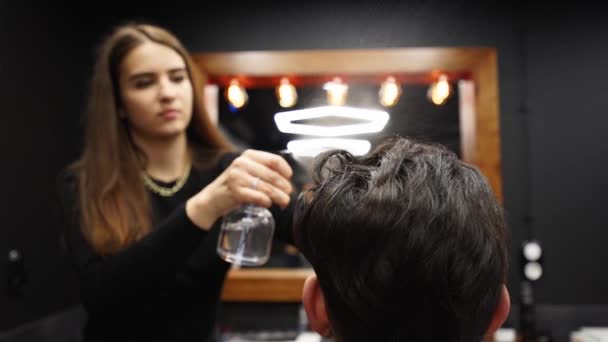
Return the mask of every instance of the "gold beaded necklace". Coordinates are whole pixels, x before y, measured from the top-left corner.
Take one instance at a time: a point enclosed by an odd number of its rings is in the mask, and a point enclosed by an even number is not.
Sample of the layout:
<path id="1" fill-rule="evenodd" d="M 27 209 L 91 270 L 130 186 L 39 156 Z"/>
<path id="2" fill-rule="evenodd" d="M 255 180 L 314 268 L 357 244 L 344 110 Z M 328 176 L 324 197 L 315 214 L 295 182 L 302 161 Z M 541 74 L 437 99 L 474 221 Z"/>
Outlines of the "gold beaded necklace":
<path id="1" fill-rule="evenodd" d="M 176 182 L 173 186 L 169 187 L 164 187 L 157 184 L 153 181 L 147 173 L 143 172 L 142 177 L 145 185 L 148 189 L 157 194 L 164 197 L 168 197 L 173 195 L 181 189 L 185 184 L 190 174 L 191 170 L 191 163 L 189 163 L 186 168 L 184 173 Z"/>

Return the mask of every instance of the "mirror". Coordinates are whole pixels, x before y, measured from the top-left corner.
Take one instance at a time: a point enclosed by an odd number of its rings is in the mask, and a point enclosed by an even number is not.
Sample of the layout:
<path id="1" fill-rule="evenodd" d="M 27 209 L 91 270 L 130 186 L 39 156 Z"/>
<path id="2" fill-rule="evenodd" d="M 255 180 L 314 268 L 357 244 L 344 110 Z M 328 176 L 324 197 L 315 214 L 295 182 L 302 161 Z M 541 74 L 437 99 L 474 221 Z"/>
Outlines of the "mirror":
<path id="1" fill-rule="evenodd" d="M 459 104 L 460 144 L 461 156 L 463 160 L 479 167 L 489 180 L 498 198 L 502 199 L 500 162 L 499 111 L 496 49 L 489 48 L 400 48 L 396 49 L 317 50 L 285 51 L 263 51 L 212 53 L 196 53 L 191 56 L 204 73 L 210 78 L 226 84 L 235 76 L 241 79 L 254 78 L 278 81 L 281 76 L 290 75 L 305 77 L 343 75 L 383 75 L 392 73 L 409 75 L 410 79 L 421 83 L 428 82 L 433 73 L 442 72 L 450 73 L 461 79 L 465 78 L 471 81 L 459 87 Z"/>
<path id="2" fill-rule="evenodd" d="M 427 86 L 440 73 L 448 74 L 452 84 L 457 80 L 458 138 L 456 149 L 462 160 L 478 167 L 488 179 L 497 197 L 502 201 L 502 186 L 500 157 L 499 104 L 498 87 L 497 54 L 494 48 L 425 48 L 329 50 L 259 51 L 204 53 L 194 53 L 191 57 L 212 83 L 225 87 L 234 79 L 238 79 L 245 88 L 260 84 L 270 88 L 280 83 L 282 76 L 297 80 L 303 84 L 318 85 L 338 75 L 351 80 L 378 80 L 390 75 L 397 75 L 402 82 Z M 300 301 L 301 285 L 308 271 L 302 270 L 286 271 L 257 269 L 230 273 L 225 287 L 223 299 L 235 301 Z M 223 94 L 215 93 L 215 101 Z M 264 271 L 274 273 L 264 275 Z"/>

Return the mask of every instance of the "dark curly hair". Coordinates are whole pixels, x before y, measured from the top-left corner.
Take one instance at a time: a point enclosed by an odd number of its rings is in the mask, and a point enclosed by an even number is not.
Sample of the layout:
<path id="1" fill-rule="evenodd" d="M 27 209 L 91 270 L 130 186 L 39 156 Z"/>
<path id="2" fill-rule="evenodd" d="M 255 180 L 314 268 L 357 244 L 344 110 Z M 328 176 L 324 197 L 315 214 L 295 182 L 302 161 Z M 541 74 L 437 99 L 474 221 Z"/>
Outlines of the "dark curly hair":
<path id="1" fill-rule="evenodd" d="M 503 212 L 484 176 L 474 167 L 463 162 L 452 152 L 439 145 L 419 143 L 411 139 L 392 136 L 365 157 L 356 157 L 342 150 L 326 152 L 315 159 L 314 186 L 301 194 L 296 206 L 294 222 L 294 236 L 298 247 L 314 268 L 324 295 L 330 320 L 338 341 L 481 341 L 499 301 L 508 266 L 508 232 Z"/>

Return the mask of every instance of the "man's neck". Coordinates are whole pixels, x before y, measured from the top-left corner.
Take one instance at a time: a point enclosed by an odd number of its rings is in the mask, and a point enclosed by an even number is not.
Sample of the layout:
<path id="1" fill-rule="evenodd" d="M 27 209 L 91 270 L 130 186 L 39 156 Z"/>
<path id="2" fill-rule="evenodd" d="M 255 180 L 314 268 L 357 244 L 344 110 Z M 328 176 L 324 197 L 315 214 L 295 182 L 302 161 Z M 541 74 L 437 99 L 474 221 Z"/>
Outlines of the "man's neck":
<path id="1" fill-rule="evenodd" d="M 147 158 L 147 163 L 145 171 L 148 175 L 156 179 L 167 182 L 173 181 L 181 177 L 185 172 L 186 167 L 191 163 L 191 157 L 188 148 L 187 138 L 185 133 L 174 137 L 163 139 L 154 138 L 152 139 L 135 135 L 133 137 L 135 143 L 145 154 Z"/>

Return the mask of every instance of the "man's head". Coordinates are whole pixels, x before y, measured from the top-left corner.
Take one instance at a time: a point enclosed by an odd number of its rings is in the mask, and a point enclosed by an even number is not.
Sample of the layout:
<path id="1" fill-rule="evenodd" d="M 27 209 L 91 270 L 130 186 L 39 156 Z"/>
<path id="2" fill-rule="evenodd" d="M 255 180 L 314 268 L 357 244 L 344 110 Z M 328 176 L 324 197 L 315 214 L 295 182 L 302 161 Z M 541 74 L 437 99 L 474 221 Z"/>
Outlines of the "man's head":
<path id="1" fill-rule="evenodd" d="M 455 154 L 440 146 L 422 144 L 403 138 L 390 138 L 365 157 L 357 158 L 344 151 L 335 151 L 322 154 L 315 162 L 313 188 L 301 194 L 296 207 L 294 229 L 296 245 L 313 266 L 316 275 L 308 279 L 304 289 L 303 302 L 313 329 L 324 335 L 333 334 L 338 341 L 479 341 L 481 337 L 496 330 L 504 321 L 509 311 L 509 296 L 504 284 L 508 267 L 507 230 L 502 210 L 485 179 L 477 169 L 460 161 Z"/>

